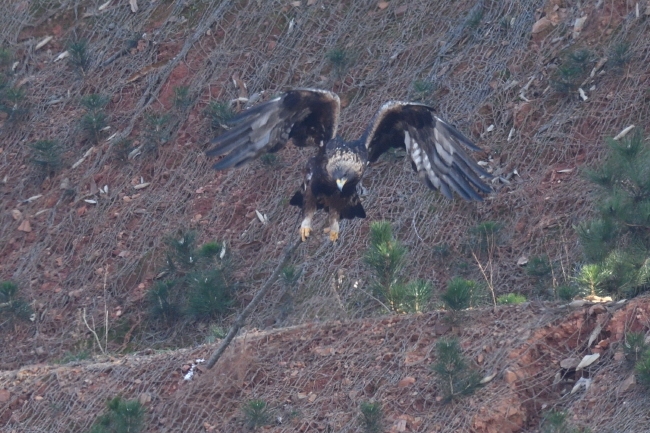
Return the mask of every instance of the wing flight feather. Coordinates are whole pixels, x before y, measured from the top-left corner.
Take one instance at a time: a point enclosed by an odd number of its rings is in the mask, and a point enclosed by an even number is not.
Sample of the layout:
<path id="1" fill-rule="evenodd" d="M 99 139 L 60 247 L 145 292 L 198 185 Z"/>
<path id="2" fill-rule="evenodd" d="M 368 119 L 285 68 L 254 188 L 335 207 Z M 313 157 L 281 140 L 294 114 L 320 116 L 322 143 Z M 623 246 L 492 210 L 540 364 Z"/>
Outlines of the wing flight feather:
<path id="1" fill-rule="evenodd" d="M 474 150 L 481 150 L 465 136 L 448 123 L 436 116 L 433 108 L 422 104 L 392 101 L 386 104 L 380 109 L 363 137 L 369 156 L 370 163 L 376 161 L 382 153 L 393 147 L 402 147 L 406 149 L 414 169 L 430 188 L 439 190 L 446 197 L 451 198 L 454 191 L 464 199 L 470 201 L 482 201 L 479 192 L 490 193 L 491 189 L 480 177 L 488 178 L 492 177 L 467 154 L 465 147 Z"/>
<path id="2" fill-rule="evenodd" d="M 337 95 L 328 91 L 312 89 L 295 89 L 287 92 L 273 99 L 238 114 L 231 122 L 231 129 L 212 140 L 213 148 L 206 152 L 207 156 L 227 155 L 212 167 L 219 170 L 233 167 L 239 167 L 267 152 L 275 152 L 284 146 L 290 139 L 296 146 L 319 146 L 326 143 L 336 135 L 340 110 L 340 101 Z"/>

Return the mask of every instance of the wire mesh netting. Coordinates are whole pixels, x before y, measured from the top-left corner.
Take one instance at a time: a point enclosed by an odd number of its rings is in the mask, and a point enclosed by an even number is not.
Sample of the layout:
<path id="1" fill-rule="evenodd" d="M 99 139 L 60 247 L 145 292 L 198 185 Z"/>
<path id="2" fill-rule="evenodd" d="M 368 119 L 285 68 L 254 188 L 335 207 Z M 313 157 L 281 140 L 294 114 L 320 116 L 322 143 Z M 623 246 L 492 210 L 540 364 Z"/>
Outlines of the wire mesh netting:
<path id="1" fill-rule="evenodd" d="M 485 221 L 497 221 L 501 227 L 493 248 L 476 256 L 491 272 L 490 279 L 497 293 L 524 292 L 531 298 L 546 297 L 516 264 L 519 256 L 548 256 L 555 281 L 567 277 L 581 258 L 573 226 L 591 213 L 588 183 L 579 175 L 581 166 L 598 161 L 605 136 L 614 136 L 627 125 L 646 126 L 650 115 L 648 100 L 649 23 L 636 3 L 512 1 L 447 2 L 305 1 L 140 1 L 135 14 L 127 2 L 42 0 L 2 3 L 0 21 L 2 47 L 13 55 L 7 83 L 24 91 L 25 119 L 1 118 L 0 170 L 2 202 L 0 244 L 2 280 L 16 280 L 35 311 L 34 323 L 17 325 L 16 338 L 3 330 L 2 367 L 8 369 L 40 361 L 61 359 L 94 339 L 82 320 L 85 312 L 97 327 L 109 316 L 111 326 L 134 330 L 147 319 L 143 299 L 164 261 L 163 237 L 187 228 L 197 230 L 201 241 L 226 241 L 240 281 L 242 301 L 266 280 L 286 244 L 298 233 L 298 211 L 288 205 L 310 152 L 288 147 L 273 161 L 257 161 L 242 169 L 215 173 L 203 153 L 215 132 L 205 111 L 210 101 L 263 100 L 290 87 L 316 87 L 334 90 L 342 97 L 341 136 L 355 139 L 386 100 L 419 100 L 436 105 L 438 112 L 487 151 L 476 155 L 496 174 L 495 193 L 479 204 L 449 201 L 425 189 L 401 153 L 388 155 L 365 175 L 363 203 L 369 218 L 344 223 L 337 245 L 317 235 L 299 249 L 294 262 L 304 270 L 290 307 L 285 305 L 279 285 L 251 317 L 251 327 L 296 326 L 313 321 L 340 320 L 377 315 L 378 310 L 366 287 L 368 270 L 361 259 L 368 244 L 369 221 L 390 220 L 396 237 L 408 248 L 408 274 L 434 282 L 439 289 L 454 275 L 483 279 L 472 255 L 472 228 Z M 95 93 L 108 96 L 109 132 L 94 146 L 81 130 L 82 97 Z M 554 84 L 559 66 L 569 53 L 588 49 L 589 59 L 580 83 L 589 98 L 584 100 L 576 89 L 564 96 Z M 64 169 L 48 177 L 32 166 L 31 142 L 54 139 L 61 145 Z M 162 346 L 170 332 L 132 331 L 128 335 L 135 347 Z M 204 343 L 206 328 L 190 323 L 175 331 L 185 344 Z M 81 68 L 58 55 L 85 40 L 88 64 Z M 596 71 L 596 64 L 622 44 L 629 46 L 628 58 L 617 68 L 611 63 Z M 150 116 L 163 116 L 158 147 L 146 152 Z M 124 163 L 116 160 L 115 147 L 121 136 L 142 152 Z M 543 14 L 553 23 L 542 32 L 530 33 Z M 581 35 L 573 37 L 575 18 L 588 17 Z M 175 103 L 178 87 L 186 87 L 186 104 Z M 159 358 L 175 368 L 184 354 Z M 170 367 L 147 373 L 159 383 Z M 102 397 L 120 388 L 116 385 L 92 403 L 96 414 Z M 256 210 L 269 217 L 268 225 L 258 221 Z M 184 421 L 199 427 L 202 416 Z M 142 369 L 156 364 L 143 359 Z"/>

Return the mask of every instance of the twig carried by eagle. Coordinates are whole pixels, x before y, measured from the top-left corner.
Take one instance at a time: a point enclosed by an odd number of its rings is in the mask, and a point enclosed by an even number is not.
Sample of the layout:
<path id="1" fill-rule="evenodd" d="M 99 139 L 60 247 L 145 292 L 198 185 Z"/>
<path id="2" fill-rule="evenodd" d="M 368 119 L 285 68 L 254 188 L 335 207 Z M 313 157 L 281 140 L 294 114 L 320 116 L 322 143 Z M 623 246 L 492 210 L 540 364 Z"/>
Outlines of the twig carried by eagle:
<path id="1" fill-rule="evenodd" d="M 277 278 L 283 268 L 301 243 L 299 237 L 286 249 L 284 255 L 276 267 L 271 275 L 243 311 L 239 315 L 231 327 L 228 333 L 217 349 L 209 359 L 206 365 L 208 369 L 212 368 L 223 354 L 227 348 L 244 324 L 247 318 L 260 302 Z"/>

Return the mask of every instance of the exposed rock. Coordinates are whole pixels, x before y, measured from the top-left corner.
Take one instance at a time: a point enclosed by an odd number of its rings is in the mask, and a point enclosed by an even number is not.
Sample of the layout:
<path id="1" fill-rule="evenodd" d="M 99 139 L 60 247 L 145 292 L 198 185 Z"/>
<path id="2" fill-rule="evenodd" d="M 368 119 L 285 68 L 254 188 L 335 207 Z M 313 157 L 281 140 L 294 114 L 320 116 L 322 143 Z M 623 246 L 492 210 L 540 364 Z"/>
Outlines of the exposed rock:
<path id="1" fill-rule="evenodd" d="M 546 30 L 552 26 L 552 21 L 546 17 L 541 17 L 538 21 L 534 23 L 532 29 L 532 33 L 535 34 L 540 33 Z"/>

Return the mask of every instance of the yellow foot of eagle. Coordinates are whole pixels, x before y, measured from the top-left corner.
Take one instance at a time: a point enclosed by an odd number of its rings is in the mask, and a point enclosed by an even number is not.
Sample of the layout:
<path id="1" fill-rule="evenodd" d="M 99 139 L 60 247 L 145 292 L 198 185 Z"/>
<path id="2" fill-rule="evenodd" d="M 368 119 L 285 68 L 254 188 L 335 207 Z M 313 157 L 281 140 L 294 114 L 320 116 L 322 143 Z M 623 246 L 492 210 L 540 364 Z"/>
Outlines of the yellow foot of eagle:
<path id="1" fill-rule="evenodd" d="M 301 227 L 300 229 L 300 233 L 301 239 L 304 243 L 309 236 L 311 231 L 311 228 L 309 227 Z"/>
<path id="2" fill-rule="evenodd" d="M 339 232 L 331 231 L 330 231 L 329 235 L 330 235 L 329 237 L 332 242 L 336 242 L 337 241 L 339 236 Z"/>

